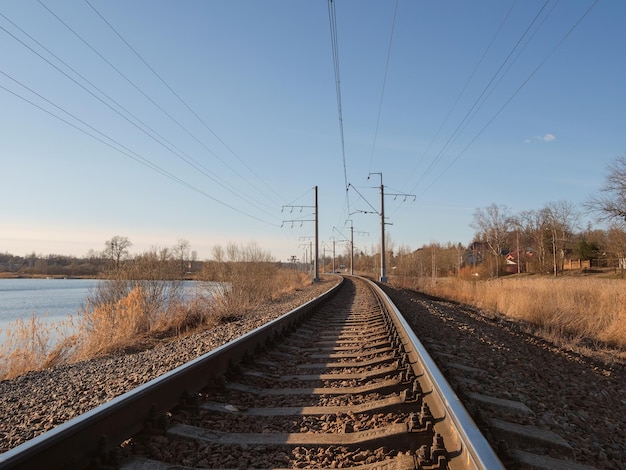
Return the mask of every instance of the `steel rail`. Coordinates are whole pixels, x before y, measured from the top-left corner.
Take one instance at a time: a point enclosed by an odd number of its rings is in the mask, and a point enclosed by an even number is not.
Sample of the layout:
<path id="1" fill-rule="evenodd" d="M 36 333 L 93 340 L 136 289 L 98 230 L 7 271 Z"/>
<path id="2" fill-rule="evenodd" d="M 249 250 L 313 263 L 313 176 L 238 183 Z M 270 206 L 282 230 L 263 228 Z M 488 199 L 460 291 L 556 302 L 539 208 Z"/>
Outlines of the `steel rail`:
<path id="1" fill-rule="evenodd" d="M 455 466 L 461 464 L 458 468 L 499 470 L 505 468 L 447 381 L 426 349 L 413 331 L 404 317 L 384 291 L 375 283 L 370 280 L 366 279 L 371 288 L 382 301 L 387 312 L 393 320 L 399 333 L 406 335 L 403 341 L 407 353 L 411 359 L 416 375 L 421 376 L 422 386 L 425 392 L 430 387 L 443 407 L 440 411 L 443 419 L 435 427 L 444 437 L 446 449 L 449 453 L 455 453 Z M 447 424 L 448 429 L 440 429 Z M 457 443 L 454 436 L 458 437 Z M 455 444 L 458 448 L 454 449 Z"/>
<path id="2" fill-rule="evenodd" d="M 231 366 L 254 354 L 259 347 L 278 338 L 300 323 L 341 288 L 341 284 L 326 293 L 257 329 L 159 377 L 99 407 L 0 455 L 0 469 L 63 468 L 84 468 L 98 462 L 99 455 L 107 455 L 101 447 L 117 448 L 119 444 L 150 424 L 150 416 L 161 416 L 176 406 L 185 392 L 192 396 L 216 378 L 226 373 Z M 503 469 L 504 467 L 405 319 L 382 289 L 371 281 L 364 279 L 370 287 L 390 322 L 394 325 L 405 353 L 422 390 L 424 399 L 430 407 L 435 419 L 434 430 L 443 437 L 450 470 L 463 469 Z"/>
<path id="3" fill-rule="evenodd" d="M 303 320 L 338 291 L 343 285 L 343 279 L 339 284 L 320 296 L 270 322 L 155 379 L 24 443 L 0 455 L 0 469 L 18 469 L 31 470 L 35 468 L 58 469 L 69 468 L 78 469 L 87 467 L 97 458 L 103 447 L 115 447 L 141 430 L 149 421 L 151 416 L 160 416 L 178 405 L 184 391 L 192 395 L 207 386 L 213 378 L 224 374 L 230 366 L 253 354 L 256 348 L 275 339 Z"/>

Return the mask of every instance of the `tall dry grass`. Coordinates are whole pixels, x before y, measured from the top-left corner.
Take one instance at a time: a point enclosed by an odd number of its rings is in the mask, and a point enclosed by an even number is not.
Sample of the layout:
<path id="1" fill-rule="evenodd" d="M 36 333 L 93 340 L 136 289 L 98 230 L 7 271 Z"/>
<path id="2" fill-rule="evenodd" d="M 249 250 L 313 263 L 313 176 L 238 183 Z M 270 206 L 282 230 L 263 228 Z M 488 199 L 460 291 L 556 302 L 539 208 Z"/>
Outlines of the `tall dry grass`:
<path id="1" fill-rule="evenodd" d="M 305 274 L 282 267 L 274 261 L 270 254 L 261 250 L 254 242 L 244 246 L 231 243 L 225 249 L 218 245 L 214 249 L 214 261 L 204 264 L 201 276 L 203 280 L 217 283 L 218 291 L 214 298 L 214 310 L 216 314 L 226 319 L 239 317 L 260 304 L 274 300 L 286 293 L 310 284 L 310 278 Z"/>
<path id="2" fill-rule="evenodd" d="M 44 319 L 36 317 L 33 313 L 28 320 L 19 319 L 10 324 L 4 331 L 5 339 L 0 346 L 0 379 L 11 378 L 30 370 L 39 370 L 61 364 L 67 361 L 72 349 L 72 341 L 69 337 L 67 331 L 68 322 L 49 324 Z"/>
<path id="3" fill-rule="evenodd" d="M 607 343 L 622 348 L 626 348 L 626 282 L 620 279 L 529 277 L 509 277 L 485 281 L 456 278 L 447 278 L 421 283 L 419 289 L 429 294 L 475 306 L 485 311 L 496 312 L 537 325 L 552 334 Z"/>
<path id="4" fill-rule="evenodd" d="M 110 303 L 101 303 L 93 307 L 88 304 L 78 318 L 78 343 L 74 359 L 79 360 L 105 355 L 117 350 L 124 350 L 138 343 L 150 330 L 149 312 L 146 308 L 146 296 L 142 288 L 138 286 L 132 290 L 127 296 Z"/>
<path id="5" fill-rule="evenodd" d="M 282 268 L 272 262 L 238 262 L 215 267 L 222 277 L 219 284 L 210 283 L 190 300 L 184 301 L 177 296 L 172 296 L 172 290 L 153 281 L 149 283 L 139 281 L 115 282 L 106 281 L 99 286 L 96 297 L 98 302 L 91 302 L 81 311 L 69 316 L 65 322 L 49 324 L 33 315 L 28 321 L 19 320 L 11 324 L 5 331 L 7 340 L 0 344 L 0 380 L 12 378 L 32 370 L 40 370 L 57 365 L 70 363 L 148 347 L 159 339 L 176 337 L 191 331 L 209 327 L 240 317 L 259 304 L 275 300 L 283 295 L 310 284 L 310 278 L 305 274 Z"/>

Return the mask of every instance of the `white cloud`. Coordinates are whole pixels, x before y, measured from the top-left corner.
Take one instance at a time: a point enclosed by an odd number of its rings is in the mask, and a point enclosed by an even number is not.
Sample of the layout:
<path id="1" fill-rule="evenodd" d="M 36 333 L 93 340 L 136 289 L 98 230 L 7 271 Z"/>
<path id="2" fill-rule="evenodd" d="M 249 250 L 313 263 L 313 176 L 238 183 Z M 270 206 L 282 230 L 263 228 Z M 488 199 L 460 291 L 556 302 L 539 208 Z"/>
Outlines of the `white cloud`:
<path id="1" fill-rule="evenodd" d="M 551 142 L 555 140 L 556 140 L 556 136 L 550 133 L 548 133 L 543 136 L 536 136 L 531 139 L 526 139 L 525 138 L 524 143 L 531 143 L 532 141 L 536 141 Z"/>

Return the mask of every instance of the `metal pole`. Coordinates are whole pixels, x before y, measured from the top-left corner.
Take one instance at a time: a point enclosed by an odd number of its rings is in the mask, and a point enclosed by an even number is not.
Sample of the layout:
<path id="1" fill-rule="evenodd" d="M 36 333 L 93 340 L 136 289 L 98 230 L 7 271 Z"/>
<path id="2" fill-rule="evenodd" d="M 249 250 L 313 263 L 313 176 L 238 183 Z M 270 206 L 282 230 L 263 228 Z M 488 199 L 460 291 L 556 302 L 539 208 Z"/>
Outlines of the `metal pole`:
<path id="1" fill-rule="evenodd" d="M 315 268 L 315 273 L 314 282 L 319 282 L 320 278 L 319 277 L 319 248 L 318 225 L 318 186 L 315 186 L 315 262 L 314 260 Z"/>
<path id="2" fill-rule="evenodd" d="M 335 266 L 335 241 L 333 238 L 333 256 L 332 265 L 333 273 L 337 272 L 336 271 Z"/>
<path id="3" fill-rule="evenodd" d="M 385 227 L 384 204 L 384 186 L 382 182 L 382 172 L 380 175 L 381 179 L 380 192 L 381 216 L 381 272 L 380 283 L 387 283 L 386 269 L 385 244 L 385 232 L 384 225 Z"/>
<path id="4" fill-rule="evenodd" d="M 354 229 L 352 221 L 351 223 L 351 243 L 350 241 L 351 249 L 351 275 L 354 275 L 354 252 L 353 237 Z"/>

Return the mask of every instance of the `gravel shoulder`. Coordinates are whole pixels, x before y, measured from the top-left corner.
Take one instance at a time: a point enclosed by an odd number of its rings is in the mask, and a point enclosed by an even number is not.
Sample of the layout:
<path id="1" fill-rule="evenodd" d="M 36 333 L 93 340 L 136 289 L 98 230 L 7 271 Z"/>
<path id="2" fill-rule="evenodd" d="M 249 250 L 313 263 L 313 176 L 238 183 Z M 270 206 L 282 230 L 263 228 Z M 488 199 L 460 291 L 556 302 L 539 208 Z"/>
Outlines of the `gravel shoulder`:
<path id="1" fill-rule="evenodd" d="M 580 354 L 557 346 L 534 335 L 521 323 L 485 314 L 474 308 L 431 298 L 413 291 L 384 286 L 384 289 L 409 322 L 463 402 L 471 403 L 470 394 L 481 394 L 523 403 L 534 412 L 522 423 L 555 432 L 565 439 L 574 449 L 576 462 L 606 469 L 626 469 L 626 371 L 624 365 Z M 483 370 L 488 373 L 479 380 L 469 382 L 449 367 L 448 359 L 451 354 L 464 359 L 463 365 Z M 494 448 L 498 446 L 498 436 L 492 433 L 480 410 L 466 405 L 475 420 Z"/>
<path id="2" fill-rule="evenodd" d="M 286 295 L 278 300 L 261 306 L 246 314 L 242 319 L 182 338 L 163 343 L 153 348 L 139 352 L 92 360 L 30 373 L 13 379 L 0 381 L 0 452 L 4 452 L 110 400 L 222 345 L 282 315 L 327 291 L 338 282 L 338 278 L 328 277 L 316 283 Z"/>
<path id="3" fill-rule="evenodd" d="M 475 393 L 523 402 L 534 413 L 527 418 L 529 424 L 558 433 L 574 448 L 576 461 L 603 469 L 626 469 L 626 371 L 624 365 L 586 356 L 558 347 L 530 333 L 519 323 L 484 314 L 473 308 L 430 298 L 412 291 L 382 286 L 407 318 L 462 400 Z M 159 345 L 153 349 L 29 373 L 15 379 L 0 382 L 0 453 L 8 450 L 229 341 L 283 314 L 328 290 L 337 280 L 326 279 L 261 307 L 240 320 Z M 486 370 L 489 376 L 473 384 L 459 378 L 446 366 L 446 357 L 451 353 L 465 358 L 466 365 Z M 480 412 L 469 406 L 469 411 L 492 444 L 497 446 L 497 436 L 492 435 Z"/>

